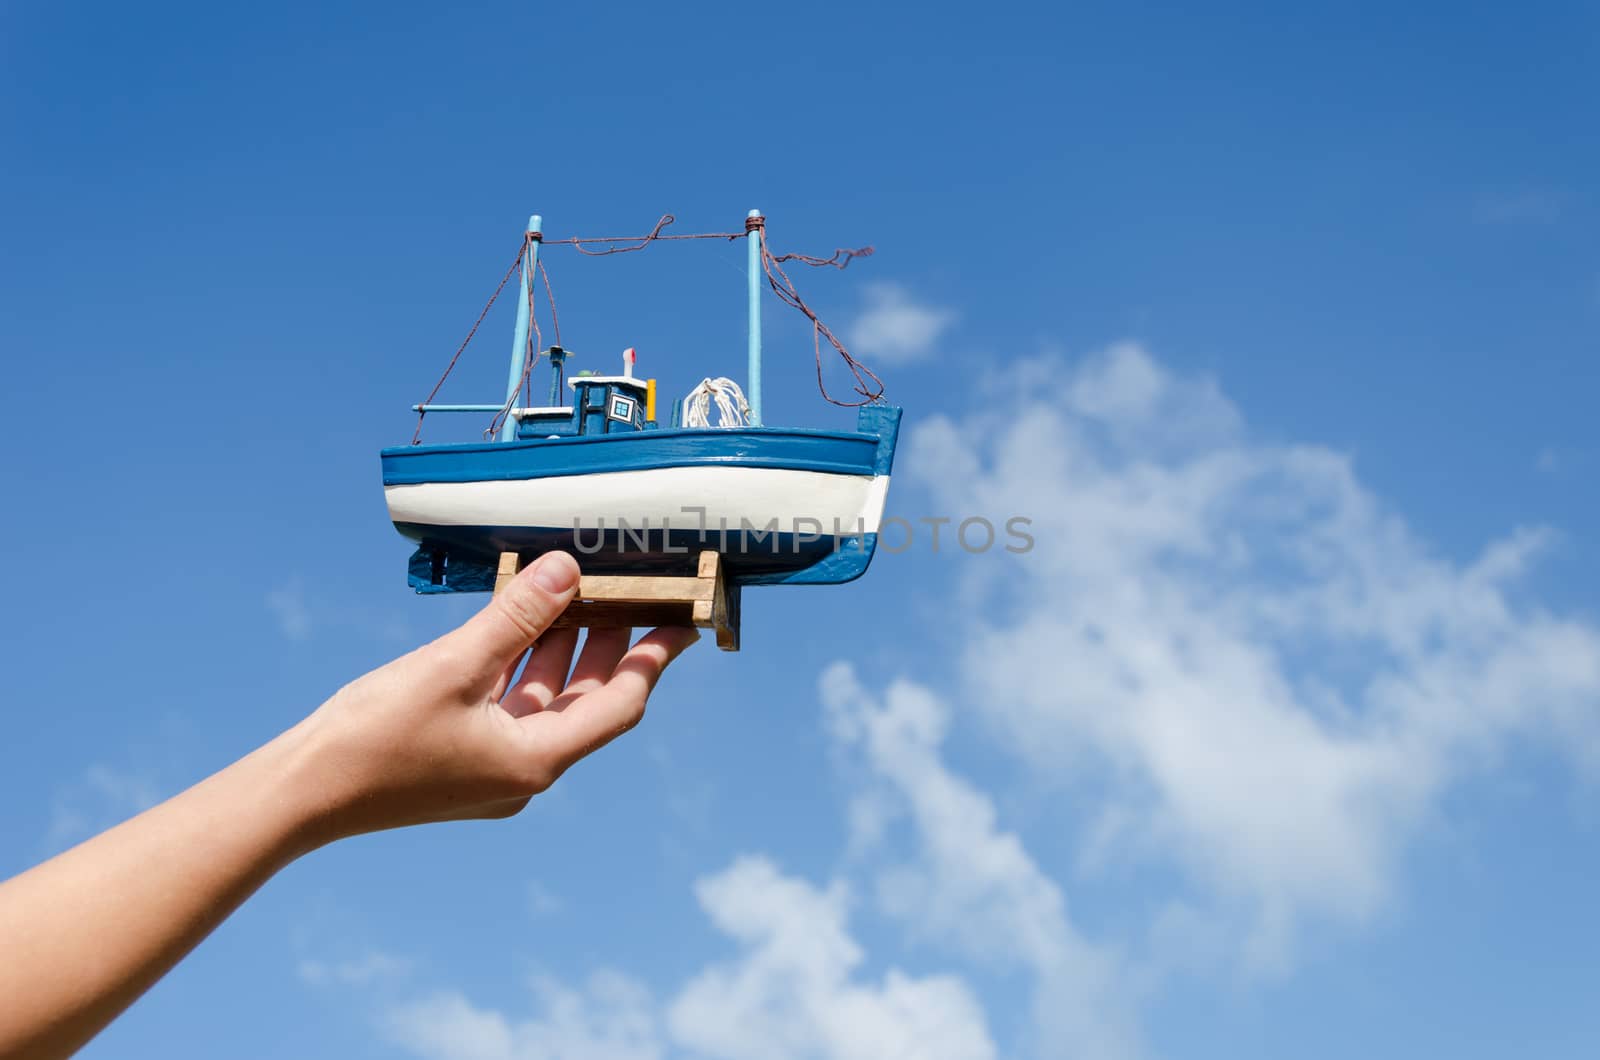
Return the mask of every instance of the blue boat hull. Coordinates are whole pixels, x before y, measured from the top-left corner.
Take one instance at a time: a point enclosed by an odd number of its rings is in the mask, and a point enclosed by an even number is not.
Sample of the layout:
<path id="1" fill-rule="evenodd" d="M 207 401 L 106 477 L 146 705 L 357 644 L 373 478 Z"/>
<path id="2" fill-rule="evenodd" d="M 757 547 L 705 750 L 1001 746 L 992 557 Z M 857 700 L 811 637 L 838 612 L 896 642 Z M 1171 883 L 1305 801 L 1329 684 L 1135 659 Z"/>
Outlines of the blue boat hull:
<path id="1" fill-rule="evenodd" d="M 738 584 L 831 584 L 849 581 L 865 572 L 873 555 L 898 432 L 900 409 L 875 405 L 861 410 L 857 432 L 770 428 L 662 430 L 477 444 L 403 447 L 383 451 L 384 485 L 395 527 L 419 545 L 408 565 L 408 583 L 422 594 L 492 590 L 499 554 L 516 551 L 526 560 L 555 549 L 573 552 L 588 573 L 679 573 L 692 569 L 701 549 L 720 551 L 725 573 Z"/>

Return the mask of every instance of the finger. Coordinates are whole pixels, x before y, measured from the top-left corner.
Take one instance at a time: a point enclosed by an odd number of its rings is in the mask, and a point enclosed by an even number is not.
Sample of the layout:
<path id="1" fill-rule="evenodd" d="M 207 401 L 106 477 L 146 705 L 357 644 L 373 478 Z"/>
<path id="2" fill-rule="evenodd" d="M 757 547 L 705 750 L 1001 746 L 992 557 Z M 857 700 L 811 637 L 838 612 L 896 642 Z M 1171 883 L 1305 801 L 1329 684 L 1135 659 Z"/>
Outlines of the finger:
<path id="1" fill-rule="evenodd" d="M 501 705 L 514 717 L 521 717 L 547 708 L 566 684 L 577 640 L 578 629 L 553 629 L 543 636 L 533 650 L 520 678 L 503 700 Z"/>
<path id="2" fill-rule="evenodd" d="M 696 629 L 675 627 L 658 629 L 645 636 L 625 654 L 606 683 L 573 703 L 562 714 L 523 719 L 524 726 L 541 720 L 541 751 L 555 755 L 560 771 L 635 726 L 642 717 L 647 699 L 666 667 L 700 636 Z"/>
<path id="3" fill-rule="evenodd" d="M 466 664 L 487 677 L 500 671 L 530 647 L 565 608 L 576 592 L 579 576 L 578 564 L 570 555 L 558 551 L 545 554 L 519 574 L 480 611 L 447 638 L 452 646 L 461 650 Z"/>
<path id="4" fill-rule="evenodd" d="M 518 667 L 523 661 L 525 656 L 519 655 L 512 660 L 502 671 L 492 691 L 492 696 L 497 699 L 504 695 L 510 685 Z"/>
<path id="5" fill-rule="evenodd" d="M 631 628 L 589 628 L 584 645 L 567 685 L 545 709 L 559 712 L 582 696 L 600 688 L 609 680 L 627 650 L 632 633 Z"/>

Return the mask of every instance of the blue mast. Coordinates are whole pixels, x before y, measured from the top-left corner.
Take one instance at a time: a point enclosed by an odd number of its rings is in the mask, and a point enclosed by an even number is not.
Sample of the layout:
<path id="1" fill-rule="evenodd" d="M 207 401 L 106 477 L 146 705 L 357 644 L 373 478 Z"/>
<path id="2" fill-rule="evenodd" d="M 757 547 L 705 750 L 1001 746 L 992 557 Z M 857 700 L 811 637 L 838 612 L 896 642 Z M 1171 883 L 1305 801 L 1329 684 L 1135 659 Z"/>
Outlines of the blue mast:
<path id="1" fill-rule="evenodd" d="M 522 270 L 521 297 L 519 304 L 505 401 L 513 405 L 523 377 L 530 324 L 531 287 L 538 257 L 538 250 L 542 236 L 542 217 L 533 214 L 528 220 L 526 247 Z M 508 413 L 499 436 L 502 441 L 513 440 L 516 430 L 516 419 Z"/>
<path id="2" fill-rule="evenodd" d="M 763 273 L 762 246 L 764 219 L 758 208 L 748 212 L 746 223 L 748 251 L 748 364 L 747 397 L 750 409 L 749 424 L 760 427 L 762 421 L 761 368 L 761 334 L 760 291 Z"/>

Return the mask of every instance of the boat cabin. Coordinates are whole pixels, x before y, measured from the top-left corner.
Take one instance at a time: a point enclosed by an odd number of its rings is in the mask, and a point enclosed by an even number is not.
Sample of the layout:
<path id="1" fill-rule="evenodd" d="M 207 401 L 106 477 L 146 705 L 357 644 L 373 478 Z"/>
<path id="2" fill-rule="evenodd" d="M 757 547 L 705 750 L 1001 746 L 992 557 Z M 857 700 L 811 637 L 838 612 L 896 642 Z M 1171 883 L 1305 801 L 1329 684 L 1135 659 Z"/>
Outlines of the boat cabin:
<path id="1" fill-rule="evenodd" d="M 646 421 L 647 381 L 629 376 L 579 375 L 567 383 L 574 393 L 573 405 L 514 409 L 512 414 L 516 419 L 516 438 L 522 440 L 641 431 L 654 426 Z"/>

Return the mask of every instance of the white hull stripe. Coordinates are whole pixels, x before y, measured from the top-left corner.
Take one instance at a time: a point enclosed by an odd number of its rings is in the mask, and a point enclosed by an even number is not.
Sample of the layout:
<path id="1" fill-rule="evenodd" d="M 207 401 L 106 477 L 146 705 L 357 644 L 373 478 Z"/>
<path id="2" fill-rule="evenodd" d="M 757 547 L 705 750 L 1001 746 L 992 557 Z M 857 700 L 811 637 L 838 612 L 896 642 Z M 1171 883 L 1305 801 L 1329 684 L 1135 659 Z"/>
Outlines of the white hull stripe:
<path id="1" fill-rule="evenodd" d="M 789 469 L 703 466 L 653 469 L 531 479 L 392 485 L 384 489 L 393 522 L 445 526 L 516 526 L 556 528 L 643 527 L 694 530 L 702 527 L 699 508 L 705 508 L 704 528 L 765 526 L 776 518 L 780 532 L 819 532 L 877 533 L 891 477 L 842 475 Z"/>

